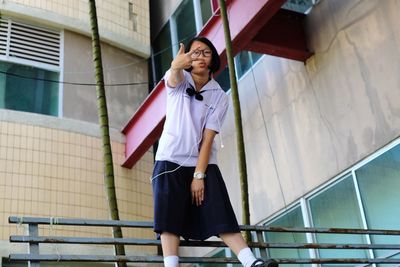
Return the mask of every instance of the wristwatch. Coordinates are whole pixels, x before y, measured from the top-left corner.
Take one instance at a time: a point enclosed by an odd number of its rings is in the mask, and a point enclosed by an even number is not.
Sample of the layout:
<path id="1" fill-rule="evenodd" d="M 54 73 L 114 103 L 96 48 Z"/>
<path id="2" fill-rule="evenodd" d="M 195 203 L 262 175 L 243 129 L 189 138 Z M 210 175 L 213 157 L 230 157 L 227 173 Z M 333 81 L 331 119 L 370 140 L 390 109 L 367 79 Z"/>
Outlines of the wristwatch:
<path id="1" fill-rule="evenodd" d="M 205 173 L 199 172 L 195 172 L 193 176 L 194 179 L 204 179 L 206 177 Z"/>

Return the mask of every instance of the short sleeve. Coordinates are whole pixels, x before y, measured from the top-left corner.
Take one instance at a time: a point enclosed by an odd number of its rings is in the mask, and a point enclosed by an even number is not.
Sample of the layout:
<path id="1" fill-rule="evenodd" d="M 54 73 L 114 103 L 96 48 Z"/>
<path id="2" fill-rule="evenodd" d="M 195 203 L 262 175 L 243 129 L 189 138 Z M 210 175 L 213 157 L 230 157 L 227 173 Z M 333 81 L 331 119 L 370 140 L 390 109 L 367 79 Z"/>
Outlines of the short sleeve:
<path id="1" fill-rule="evenodd" d="M 184 71 L 183 69 L 184 79 L 184 80 L 175 87 L 170 87 L 168 84 L 168 80 L 171 73 L 171 70 L 168 70 L 165 74 L 163 78 L 165 82 L 165 86 L 167 90 L 167 93 L 170 94 L 176 92 L 177 92 L 183 89 L 184 85 L 187 83 L 188 79 L 188 75 L 191 75 Z"/>
<path id="2" fill-rule="evenodd" d="M 229 99 L 227 94 L 223 92 L 222 91 L 220 99 L 217 104 L 216 107 L 208 118 L 205 127 L 207 129 L 213 130 L 218 133 L 220 132 L 221 128 L 222 125 L 225 119 L 229 104 Z"/>

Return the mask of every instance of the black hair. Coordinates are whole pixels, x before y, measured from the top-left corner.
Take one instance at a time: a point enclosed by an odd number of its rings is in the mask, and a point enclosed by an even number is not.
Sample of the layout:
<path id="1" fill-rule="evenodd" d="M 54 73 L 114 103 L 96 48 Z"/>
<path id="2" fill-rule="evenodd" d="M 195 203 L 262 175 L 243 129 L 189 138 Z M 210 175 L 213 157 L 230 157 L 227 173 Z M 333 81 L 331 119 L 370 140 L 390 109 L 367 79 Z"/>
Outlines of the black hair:
<path id="1" fill-rule="evenodd" d="M 220 66 L 220 58 L 218 53 L 215 47 L 210 40 L 205 37 L 199 36 L 191 39 L 188 43 L 185 48 L 185 53 L 189 52 L 192 45 L 194 41 L 198 41 L 203 43 L 207 45 L 211 50 L 212 52 L 211 63 L 209 67 L 210 72 L 213 73 L 217 72 L 219 70 Z M 191 67 L 187 69 L 184 69 L 189 72 L 194 68 Z"/>

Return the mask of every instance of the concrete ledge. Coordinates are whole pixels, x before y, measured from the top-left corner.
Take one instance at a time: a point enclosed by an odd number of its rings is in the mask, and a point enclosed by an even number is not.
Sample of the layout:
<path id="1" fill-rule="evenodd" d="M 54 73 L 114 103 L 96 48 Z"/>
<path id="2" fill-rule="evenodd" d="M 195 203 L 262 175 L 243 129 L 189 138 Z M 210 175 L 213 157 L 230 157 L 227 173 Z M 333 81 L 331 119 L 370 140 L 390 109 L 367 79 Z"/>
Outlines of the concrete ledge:
<path id="1" fill-rule="evenodd" d="M 0 121 L 5 121 L 10 122 L 44 127 L 47 128 L 63 130 L 87 135 L 96 137 L 100 137 L 100 128 L 98 124 L 91 123 L 72 119 L 55 117 L 53 116 L 39 114 L 12 110 L 0 109 Z M 125 136 L 116 129 L 110 128 L 110 137 L 112 141 L 116 141 L 121 143 L 125 143 Z"/>

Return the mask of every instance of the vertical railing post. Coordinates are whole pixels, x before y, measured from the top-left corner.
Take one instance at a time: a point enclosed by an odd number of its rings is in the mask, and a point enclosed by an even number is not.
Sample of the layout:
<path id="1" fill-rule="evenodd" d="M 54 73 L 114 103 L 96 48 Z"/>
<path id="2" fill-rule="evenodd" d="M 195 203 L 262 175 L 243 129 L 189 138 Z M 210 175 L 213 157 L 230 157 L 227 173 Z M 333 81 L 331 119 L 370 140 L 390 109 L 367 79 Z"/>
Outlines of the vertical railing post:
<path id="1" fill-rule="evenodd" d="M 260 254 L 261 258 L 265 259 L 270 258 L 269 252 L 267 248 L 263 249 L 264 248 L 259 248 L 260 252 Z M 262 231 L 256 231 L 257 242 L 262 243 L 266 243 L 264 239 L 264 235 Z"/>
<path id="2" fill-rule="evenodd" d="M 39 255 L 39 244 L 30 242 L 29 245 L 29 254 L 35 255 Z M 38 235 L 38 224 L 29 224 L 29 236 L 33 237 L 37 237 Z M 40 267 L 40 261 L 29 261 L 28 263 L 28 267 Z"/>

